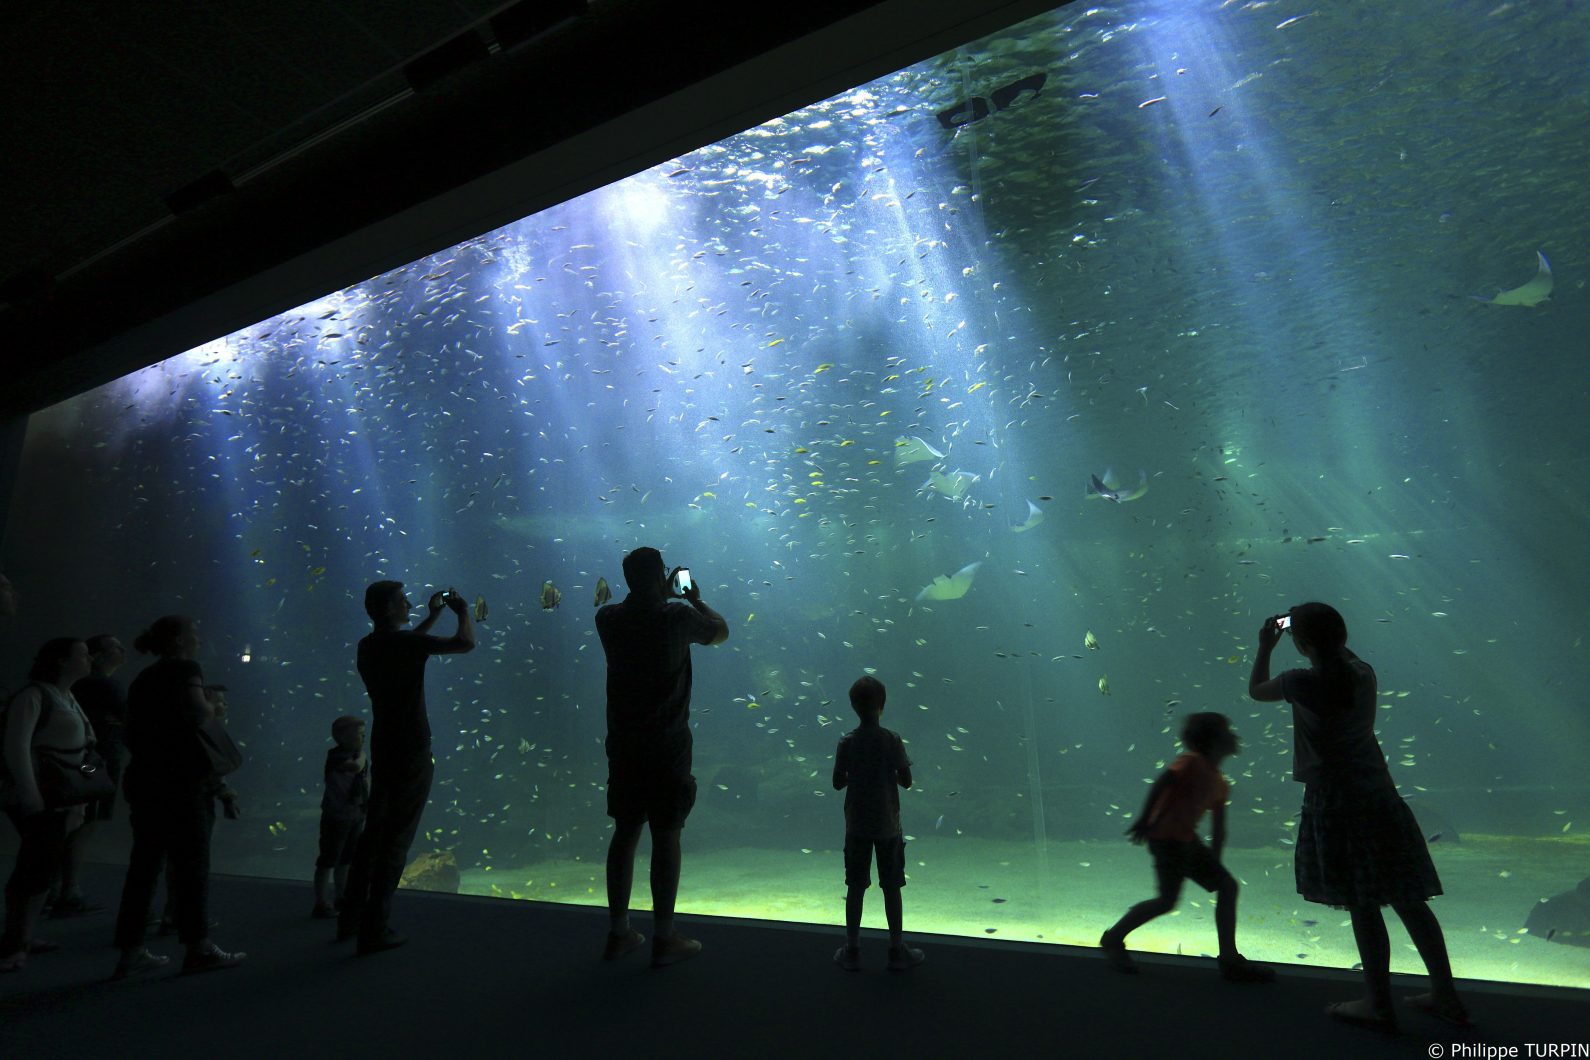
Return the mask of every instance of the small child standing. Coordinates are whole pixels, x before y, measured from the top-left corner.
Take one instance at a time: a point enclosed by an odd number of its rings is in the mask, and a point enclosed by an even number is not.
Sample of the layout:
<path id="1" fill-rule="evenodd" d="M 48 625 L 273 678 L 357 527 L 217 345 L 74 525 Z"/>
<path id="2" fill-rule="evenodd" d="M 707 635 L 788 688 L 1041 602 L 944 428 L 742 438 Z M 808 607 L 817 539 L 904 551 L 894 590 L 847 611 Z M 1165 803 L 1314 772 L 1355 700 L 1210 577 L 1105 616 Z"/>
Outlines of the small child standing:
<path id="1" fill-rule="evenodd" d="M 324 768 L 324 788 L 319 836 L 319 851 L 314 879 L 315 901 L 312 916 L 318 919 L 336 918 L 341 907 L 347 878 L 357 844 L 364 827 L 369 791 L 369 762 L 364 750 L 366 724 L 359 716 L 340 716 L 332 725 L 332 735 L 337 745 L 328 751 Z"/>
<path id="2" fill-rule="evenodd" d="M 907 946 L 902 937 L 902 888 L 905 883 L 904 840 L 900 821 L 898 788 L 912 785 L 911 765 L 899 735 L 879 724 L 887 693 L 883 684 L 871 676 L 862 676 L 850 687 L 850 702 L 861 723 L 841 738 L 836 751 L 833 782 L 836 790 L 846 790 L 845 808 L 846 830 L 844 854 L 847 891 L 846 906 L 847 942 L 836 951 L 833 960 L 846 970 L 859 970 L 859 940 L 865 890 L 871 885 L 871 864 L 875 853 L 890 935 L 888 968 L 906 971 L 925 960 L 921 950 Z"/>
<path id="3" fill-rule="evenodd" d="M 1184 879 L 1190 879 L 1217 896 L 1215 916 L 1219 943 L 1219 970 L 1228 981 L 1271 982 L 1274 970 L 1243 958 L 1235 944 L 1236 908 L 1239 884 L 1219 861 L 1226 836 L 1226 806 L 1231 786 L 1218 768 L 1221 759 L 1235 753 L 1241 745 L 1226 716 L 1207 711 L 1186 717 L 1180 738 L 1185 751 L 1153 782 L 1143 809 L 1127 833 L 1135 844 L 1146 841 L 1154 860 L 1159 896 L 1136 904 L 1100 938 L 1100 945 L 1112 965 L 1121 972 L 1136 973 L 1137 967 L 1124 945 L 1125 937 L 1139 926 L 1174 909 Z M 1212 812 L 1212 846 L 1205 846 L 1194 830 L 1206 810 Z"/>

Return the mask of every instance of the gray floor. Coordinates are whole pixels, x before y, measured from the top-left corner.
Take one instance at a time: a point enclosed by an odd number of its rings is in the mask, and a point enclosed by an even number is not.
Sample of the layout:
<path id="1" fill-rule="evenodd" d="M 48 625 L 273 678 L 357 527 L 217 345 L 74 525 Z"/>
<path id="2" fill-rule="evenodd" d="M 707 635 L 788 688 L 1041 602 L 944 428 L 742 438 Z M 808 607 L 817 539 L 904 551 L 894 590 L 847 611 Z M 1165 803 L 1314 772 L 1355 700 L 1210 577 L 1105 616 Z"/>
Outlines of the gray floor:
<path id="1" fill-rule="evenodd" d="M 390 1057 L 517 1054 L 578 1058 L 627 1051 L 653 1056 L 816 1056 L 840 1048 L 919 1056 L 1033 1055 L 1154 1056 L 1416 1057 L 1440 1043 L 1451 1057 L 1453 1043 L 1551 1043 L 1590 1043 L 1590 999 L 1585 992 L 1472 984 L 1467 993 L 1480 1029 L 1460 1032 L 1410 1012 L 1398 1039 L 1337 1025 L 1320 1015 L 1325 1003 L 1357 994 L 1352 973 L 1290 970 L 1273 986 L 1235 986 L 1220 982 L 1210 961 L 1150 956 L 1135 979 L 1111 972 L 1094 951 L 915 935 L 929 961 L 909 974 L 887 973 L 882 940 L 866 939 L 863 971 L 846 974 L 830 962 L 839 931 L 700 917 L 683 921 L 707 946 L 701 958 L 654 972 L 640 954 L 613 966 L 597 960 L 606 917 L 596 909 L 401 892 L 396 924 L 413 938 L 405 948 L 363 959 L 330 941 L 330 924 L 308 919 L 306 885 L 236 877 L 214 879 L 216 940 L 251 954 L 239 969 L 189 978 L 169 973 L 126 983 L 109 983 L 111 911 L 47 924 L 46 936 L 65 945 L 61 952 L 35 957 L 25 972 L 0 978 L 0 1058 L 115 1057 L 214 1055 L 230 1058 L 349 1057 L 371 1049 Z M 121 870 L 96 865 L 89 880 L 93 896 L 114 900 Z M 156 947 L 178 956 L 174 941 Z"/>

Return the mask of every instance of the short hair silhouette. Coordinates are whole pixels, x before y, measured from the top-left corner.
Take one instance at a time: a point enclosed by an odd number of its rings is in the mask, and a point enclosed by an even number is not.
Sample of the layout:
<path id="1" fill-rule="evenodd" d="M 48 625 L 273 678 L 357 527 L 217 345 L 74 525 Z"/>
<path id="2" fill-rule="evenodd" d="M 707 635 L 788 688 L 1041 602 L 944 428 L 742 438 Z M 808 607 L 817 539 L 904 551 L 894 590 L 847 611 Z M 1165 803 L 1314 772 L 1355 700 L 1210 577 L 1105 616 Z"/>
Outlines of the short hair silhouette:
<path id="1" fill-rule="evenodd" d="M 853 683 L 849 691 L 851 705 L 858 715 L 869 717 L 878 715 L 884 706 L 886 698 L 886 687 L 872 675 L 864 675 Z"/>
<path id="2" fill-rule="evenodd" d="M 372 621 L 378 620 L 385 614 L 390 601 L 397 596 L 401 596 L 404 583 L 392 580 L 381 580 L 370 584 L 365 591 L 364 606 L 367 614 Z"/>
<path id="3" fill-rule="evenodd" d="M 1294 607 L 1290 611 L 1294 636 L 1300 637 L 1317 648 L 1327 651 L 1338 650 L 1346 646 L 1348 631 L 1343 616 L 1330 605 L 1319 602 L 1308 602 Z"/>
<path id="4" fill-rule="evenodd" d="M 30 680 L 41 682 L 53 682 L 57 680 L 66 661 L 71 655 L 75 645 L 82 642 L 80 638 L 70 637 L 58 637 L 45 642 L 39 649 L 32 663 L 28 676 Z"/>
<path id="5" fill-rule="evenodd" d="M 631 590 L 642 589 L 653 586 L 664 577 L 666 573 L 661 553 L 654 548 L 643 546 L 633 550 L 624 557 L 622 567 L 626 583 Z"/>
<path id="6" fill-rule="evenodd" d="M 166 615 L 158 619 L 135 638 L 134 647 L 140 654 L 151 654 L 166 655 L 175 651 L 182 636 L 192 624 L 192 620 L 183 615 Z"/>

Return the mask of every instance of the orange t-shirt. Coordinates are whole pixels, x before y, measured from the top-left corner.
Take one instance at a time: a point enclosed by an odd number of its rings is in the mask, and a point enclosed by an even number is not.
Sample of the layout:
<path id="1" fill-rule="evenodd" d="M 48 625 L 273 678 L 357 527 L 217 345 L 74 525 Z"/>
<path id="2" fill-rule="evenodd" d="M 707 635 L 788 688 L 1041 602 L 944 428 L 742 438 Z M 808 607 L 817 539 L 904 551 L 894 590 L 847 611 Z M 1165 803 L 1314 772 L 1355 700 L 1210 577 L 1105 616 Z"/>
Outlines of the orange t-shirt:
<path id="1" fill-rule="evenodd" d="M 1172 779 L 1150 812 L 1147 838 L 1188 842 L 1197 841 L 1196 826 L 1206 811 L 1224 805 L 1229 797 L 1229 782 L 1204 755 L 1194 752 L 1185 752 L 1173 761 L 1167 770 Z"/>

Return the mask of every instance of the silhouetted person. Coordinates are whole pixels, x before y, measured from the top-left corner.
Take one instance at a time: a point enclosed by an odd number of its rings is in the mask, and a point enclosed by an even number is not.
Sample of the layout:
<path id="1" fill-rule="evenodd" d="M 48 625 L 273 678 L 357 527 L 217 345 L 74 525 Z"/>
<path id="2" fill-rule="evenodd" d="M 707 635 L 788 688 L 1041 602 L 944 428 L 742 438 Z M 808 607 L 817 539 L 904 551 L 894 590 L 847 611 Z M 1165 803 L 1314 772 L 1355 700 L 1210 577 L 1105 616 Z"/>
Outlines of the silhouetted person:
<path id="1" fill-rule="evenodd" d="M 427 616 L 412 630 L 404 630 L 413 609 L 399 581 L 378 581 L 366 588 L 365 607 L 375 629 L 357 644 L 357 667 L 370 698 L 373 718 L 371 737 L 372 782 L 364 831 L 357 844 L 338 921 L 338 940 L 358 938 L 358 953 L 365 955 L 400 946 L 407 940 L 389 927 L 391 906 L 433 782 L 434 764 L 424 690 L 424 668 L 430 656 L 469 652 L 475 645 L 473 624 L 465 599 L 452 589 L 431 594 Z M 451 639 L 428 635 L 444 607 L 454 611 L 459 626 Z"/>
<path id="2" fill-rule="evenodd" d="M 364 752 L 366 722 L 357 716 L 345 715 L 333 722 L 331 733 L 336 745 L 327 752 L 323 773 L 324 786 L 319 829 L 319 851 L 314 874 L 314 904 L 311 915 L 316 918 L 333 918 L 343 904 L 347 881 L 359 838 L 364 830 L 369 796 L 370 763 Z"/>
<path id="3" fill-rule="evenodd" d="M 606 867 L 610 927 L 603 958 L 614 960 L 636 949 L 646 940 L 628 921 L 636 849 L 642 827 L 649 824 L 652 841 L 650 880 L 654 915 L 653 966 L 671 964 L 698 954 L 702 944 L 675 931 L 674 915 L 681 861 L 680 832 L 696 798 L 689 713 L 692 680 L 690 646 L 722 644 L 730 635 L 726 620 L 701 600 L 699 587 L 693 582 L 681 592 L 686 603 L 671 602 L 679 569 L 668 571 L 658 550 L 641 546 L 624 557 L 623 569 L 629 592 L 624 601 L 599 608 L 595 621 L 607 660 L 607 699 L 608 815 L 615 821 Z"/>
<path id="4" fill-rule="evenodd" d="M 166 966 L 168 958 L 151 954 L 145 947 L 145 936 L 154 891 L 164 866 L 174 901 L 179 938 L 186 948 L 183 972 L 203 972 L 237 966 L 246 954 L 221 950 L 209 937 L 208 892 L 210 837 L 214 822 L 213 779 L 209 758 L 200 744 L 199 729 L 216 717 L 215 694 L 207 692 L 197 657 L 201 641 L 193 619 L 170 614 L 159 619 L 134 640 L 137 652 L 159 656 L 129 686 L 125 738 L 132 757 L 126 769 L 123 790 L 128 802 L 133 842 L 116 925 L 115 944 L 122 952 L 113 977 L 123 978 Z"/>
<path id="5" fill-rule="evenodd" d="M 1466 1024 L 1466 1011 L 1457 994 L 1442 930 L 1426 899 L 1444 893 L 1420 828 L 1396 788 L 1374 730 L 1378 684 L 1374 670 L 1347 648 L 1347 628 L 1341 615 L 1329 605 L 1310 601 L 1263 622 L 1250 682 L 1250 697 L 1263 702 L 1286 700 L 1293 706 L 1294 778 L 1306 786 L 1295 848 L 1296 889 L 1306 900 L 1349 910 L 1368 991 L 1367 999 L 1331 1004 L 1326 1012 L 1343 1022 L 1385 1030 L 1397 1027 L 1389 979 L 1390 943 L 1380 907 L 1391 904 L 1408 931 L 1430 975 L 1431 992 L 1408 998 L 1409 1003 L 1452 1023 Z M 1270 678 L 1270 654 L 1281 636 L 1283 620 L 1299 653 L 1312 665 Z"/>
<path id="6" fill-rule="evenodd" d="M 49 764 L 40 760 L 46 756 L 70 767 L 81 764 L 94 737 L 92 726 L 70 692 L 72 685 L 89 671 L 88 650 L 84 642 L 74 638 L 56 638 L 45 643 L 38 652 L 29 673 L 30 683 L 13 696 L 4 709 L 0 801 L 22 840 L 5 891 L 5 925 L 0 937 L 0 972 L 21 971 L 30 952 L 44 951 L 33 937 L 33 929 L 60 864 L 69 828 L 81 812 L 81 806 L 59 802 L 46 784 Z"/>
<path id="7" fill-rule="evenodd" d="M 204 785 L 205 797 L 220 804 L 224 818 L 237 821 L 243 813 L 236 793 L 229 785 L 225 777 L 211 772 Z M 168 855 L 166 870 L 166 901 L 157 929 L 157 934 L 168 935 L 178 931 L 177 895 L 170 883 L 174 873 L 172 858 Z M 216 723 L 223 723 L 227 717 L 229 709 L 226 686 L 206 685 L 204 691 L 211 705 Z M 214 807 L 212 803 L 209 819 L 210 824 L 206 839 L 207 846 L 212 842 L 214 827 Z M 207 922 L 207 928 L 214 928 L 217 922 L 211 917 Z"/>
<path id="8" fill-rule="evenodd" d="M 88 718 L 95 735 L 96 747 L 114 784 L 119 790 L 124 754 L 125 694 L 113 675 L 126 660 L 126 651 L 120 641 L 112 634 L 99 634 L 86 639 L 92 671 L 73 685 L 72 693 Z M 61 867 L 59 892 L 50 910 L 51 918 L 63 918 L 96 911 L 103 907 L 87 901 L 80 892 L 79 879 L 89 842 L 97 830 L 98 822 L 112 820 L 116 796 L 115 791 L 101 799 L 95 800 L 83 806 L 83 822 L 68 835 Z"/>
<path id="9" fill-rule="evenodd" d="M 911 765 L 898 734 L 881 726 L 880 721 L 887 697 L 884 685 L 871 676 L 862 676 L 850 687 L 850 702 L 861 723 L 841 738 L 836 750 L 833 783 L 835 790 L 845 790 L 845 862 L 847 942 L 836 951 L 834 961 L 847 970 L 859 969 L 859 942 L 864 896 L 871 883 L 871 867 L 875 855 L 890 936 L 888 968 L 906 971 L 925 960 L 923 952 L 906 944 L 903 938 L 903 907 L 901 890 L 905 884 L 904 839 L 900 819 L 898 790 L 912 785 Z"/>
<path id="10" fill-rule="evenodd" d="M 1235 754 L 1241 745 L 1226 716 L 1207 711 L 1187 716 L 1179 736 L 1185 751 L 1154 781 L 1141 811 L 1127 832 L 1135 843 L 1146 842 L 1153 857 L 1158 896 L 1135 905 L 1100 938 L 1100 945 L 1113 967 L 1134 974 L 1138 968 L 1123 944 L 1128 933 L 1174 908 L 1185 878 L 1218 895 L 1215 914 L 1219 949 L 1218 966 L 1223 977 L 1230 981 L 1265 982 L 1274 980 L 1274 970 L 1249 961 L 1237 950 L 1235 938 L 1238 883 L 1220 861 L 1226 837 L 1226 809 L 1230 785 L 1219 769 L 1220 759 Z M 1207 847 L 1197 835 L 1197 826 L 1206 811 L 1212 815 L 1212 842 Z"/>

